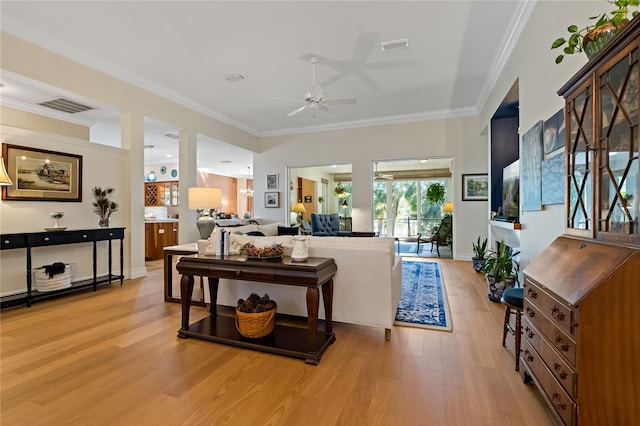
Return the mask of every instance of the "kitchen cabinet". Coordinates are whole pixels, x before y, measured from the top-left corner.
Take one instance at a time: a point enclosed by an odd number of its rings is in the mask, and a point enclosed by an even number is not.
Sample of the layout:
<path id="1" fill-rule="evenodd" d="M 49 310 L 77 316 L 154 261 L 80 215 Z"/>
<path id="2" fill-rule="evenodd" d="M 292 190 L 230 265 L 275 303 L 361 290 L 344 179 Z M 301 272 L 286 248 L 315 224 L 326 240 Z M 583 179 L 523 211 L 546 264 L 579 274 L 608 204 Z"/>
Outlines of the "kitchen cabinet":
<path id="1" fill-rule="evenodd" d="M 175 222 L 145 222 L 145 260 L 158 260 L 163 259 L 163 248 L 169 246 L 178 245 L 178 235 L 179 225 L 177 221 Z"/>
<path id="2" fill-rule="evenodd" d="M 150 207 L 165 206 L 170 207 L 179 205 L 179 181 L 168 181 L 166 182 L 161 182 L 145 183 L 145 206 Z"/>

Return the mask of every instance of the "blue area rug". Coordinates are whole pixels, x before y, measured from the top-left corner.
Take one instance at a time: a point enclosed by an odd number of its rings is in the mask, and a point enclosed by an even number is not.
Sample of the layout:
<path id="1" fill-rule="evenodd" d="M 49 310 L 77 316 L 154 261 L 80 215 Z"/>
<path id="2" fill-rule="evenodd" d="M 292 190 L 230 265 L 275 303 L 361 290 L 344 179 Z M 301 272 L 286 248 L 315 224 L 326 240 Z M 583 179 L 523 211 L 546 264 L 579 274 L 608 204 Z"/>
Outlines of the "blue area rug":
<path id="1" fill-rule="evenodd" d="M 449 308 L 439 263 L 402 259 L 402 292 L 396 317 L 395 325 L 435 329 L 447 331 L 452 330 Z"/>

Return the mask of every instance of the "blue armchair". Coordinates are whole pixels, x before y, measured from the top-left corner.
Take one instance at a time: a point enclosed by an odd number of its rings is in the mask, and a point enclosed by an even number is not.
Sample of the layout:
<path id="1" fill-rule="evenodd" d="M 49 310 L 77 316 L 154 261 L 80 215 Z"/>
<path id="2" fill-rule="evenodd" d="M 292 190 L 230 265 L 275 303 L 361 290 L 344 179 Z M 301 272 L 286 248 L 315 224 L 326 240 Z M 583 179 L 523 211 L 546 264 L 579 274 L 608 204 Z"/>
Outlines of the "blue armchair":
<path id="1" fill-rule="evenodd" d="M 352 236 L 352 232 L 339 231 L 340 223 L 340 219 L 338 214 L 322 214 L 312 213 L 311 218 L 312 236 Z"/>

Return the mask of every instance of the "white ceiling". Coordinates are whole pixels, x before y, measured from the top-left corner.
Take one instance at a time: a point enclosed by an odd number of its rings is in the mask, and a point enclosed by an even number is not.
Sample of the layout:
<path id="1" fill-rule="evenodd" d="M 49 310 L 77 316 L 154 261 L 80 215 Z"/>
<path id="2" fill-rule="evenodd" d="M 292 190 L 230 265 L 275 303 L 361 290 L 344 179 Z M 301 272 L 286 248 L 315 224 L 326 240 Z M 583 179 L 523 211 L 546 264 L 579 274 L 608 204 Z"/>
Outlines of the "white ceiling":
<path id="1" fill-rule="evenodd" d="M 418 1 L 70 1 L 23 2 L 3 0 L 1 6 L 2 30 L 149 90 L 260 136 L 474 114 L 481 108 L 517 34 L 514 30 L 526 19 L 532 3 L 512 0 Z M 118 110 L 3 71 L 0 100 L 3 104 L 36 112 L 43 109 L 33 104 L 46 98 L 62 95 L 97 107 L 92 112 L 74 114 L 74 119 L 89 125 L 117 120 Z M 304 94 L 311 89 L 310 55 L 317 56 L 316 81 L 324 87 L 324 97 L 356 97 L 358 104 L 330 106 L 330 117 L 305 111 L 290 118 L 285 114 L 303 105 Z M 404 49 L 382 52 L 379 42 L 408 38 L 409 46 Z M 246 79 L 229 83 L 222 77 L 236 72 Z M 177 133 L 179 129 L 160 123 L 157 132 Z M 234 148 L 223 143 L 211 157 L 219 161 L 225 157 L 219 149 Z M 171 141 L 161 135 L 157 141 L 144 142 L 160 147 Z M 220 141 L 199 140 L 199 145 L 216 144 Z M 235 173 L 245 174 L 248 164 L 236 165 L 244 171 Z"/>

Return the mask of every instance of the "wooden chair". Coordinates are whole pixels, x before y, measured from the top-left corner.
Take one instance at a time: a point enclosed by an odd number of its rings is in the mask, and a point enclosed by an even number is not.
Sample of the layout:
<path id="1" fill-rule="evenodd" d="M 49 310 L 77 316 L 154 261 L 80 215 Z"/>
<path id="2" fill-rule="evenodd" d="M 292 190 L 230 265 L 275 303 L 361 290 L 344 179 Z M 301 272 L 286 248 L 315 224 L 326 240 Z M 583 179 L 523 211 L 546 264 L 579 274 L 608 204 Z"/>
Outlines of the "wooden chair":
<path id="1" fill-rule="evenodd" d="M 431 244 L 431 252 L 433 252 L 434 244 L 439 258 L 440 257 L 439 246 L 446 246 L 452 244 L 452 216 L 447 214 L 442 220 L 440 224 L 437 229 L 433 232 L 429 241 Z"/>

